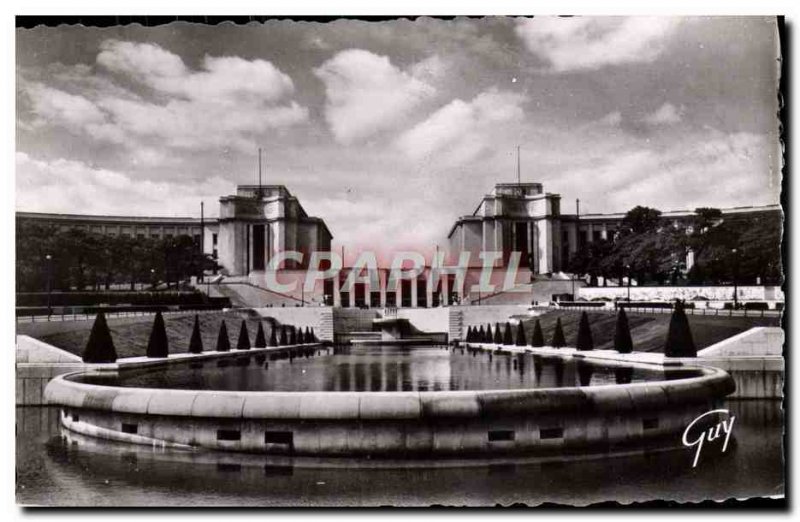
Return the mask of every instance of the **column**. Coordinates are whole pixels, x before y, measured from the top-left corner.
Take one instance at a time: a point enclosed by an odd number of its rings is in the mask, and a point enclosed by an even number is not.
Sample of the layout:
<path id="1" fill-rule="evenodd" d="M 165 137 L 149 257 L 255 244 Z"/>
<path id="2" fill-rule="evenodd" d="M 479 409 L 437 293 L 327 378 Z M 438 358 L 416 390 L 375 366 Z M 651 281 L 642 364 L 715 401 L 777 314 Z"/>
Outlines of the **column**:
<path id="1" fill-rule="evenodd" d="M 338 273 L 333 279 L 333 303 L 335 307 L 341 307 L 340 281 Z"/>
<path id="2" fill-rule="evenodd" d="M 411 280 L 410 279 L 411 287 L 411 307 L 413 308 L 417 307 L 418 287 L 417 282 L 418 276 Z"/>
<path id="3" fill-rule="evenodd" d="M 380 305 L 383 309 L 386 307 L 387 279 L 387 272 L 379 269 L 378 272 L 380 292 Z"/>

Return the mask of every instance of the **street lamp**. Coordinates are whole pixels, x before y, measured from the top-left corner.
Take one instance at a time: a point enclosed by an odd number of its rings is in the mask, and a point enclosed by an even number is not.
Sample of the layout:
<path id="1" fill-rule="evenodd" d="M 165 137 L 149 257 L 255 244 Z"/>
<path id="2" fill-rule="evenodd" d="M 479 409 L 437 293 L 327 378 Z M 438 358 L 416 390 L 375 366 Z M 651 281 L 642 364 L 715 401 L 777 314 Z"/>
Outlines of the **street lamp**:
<path id="1" fill-rule="evenodd" d="M 631 290 L 631 267 L 630 265 L 626 265 L 627 277 L 627 301 L 630 302 L 631 300 L 630 292 Z"/>
<path id="2" fill-rule="evenodd" d="M 51 289 L 52 267 L 52 257 L 49 253 L 45 257 L 47 264 L 47 278 L 46 282 L 47 296 L 47 309 L 48 321 L 52 313 L 51 304 Z"/>
<path id="3" fill-rule="evenodd" d="M 734 306 L 734 310 L 738 309 L 738 261 L 737 250 L 738 249 L 734 248 L 730 250 L 733 255 L 734 259 L 733 275 L 734 291 L 733 297 L 734 301 L 733 306 Z"/>
<path id="4" fill-rule="evenodd" d="M 155 288 L 155 269 L 153 268 L 150 269 L 151 277 L 151 290 L 154 290 Z"/>

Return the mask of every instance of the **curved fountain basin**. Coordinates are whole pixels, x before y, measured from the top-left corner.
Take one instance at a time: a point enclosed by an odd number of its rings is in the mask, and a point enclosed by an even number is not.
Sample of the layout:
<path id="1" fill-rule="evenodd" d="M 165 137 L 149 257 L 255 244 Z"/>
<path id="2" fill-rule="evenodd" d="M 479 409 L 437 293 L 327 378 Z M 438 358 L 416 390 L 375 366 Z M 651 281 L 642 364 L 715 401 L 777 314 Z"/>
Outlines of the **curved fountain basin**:
<path id="1" fill-rule="evenodd" d="M 634 450 L 641 447 L 680 446 L 680 434 L 695 417 L 716 407 L 723 398 L 734 391 L 733 379 L 722 370 L 697 366 L 696 376 L 671 380 L 582 387 L 497 390 L 359 392 L 301 391 L 232 391 L 141 388 L 90 384 L 76 381 L 84 372 L 56 377 L 44 392 L 48 403 L 62 405 L 61 422 L 68 429 L 86 435 L 124 442 L 189 449 L 207 449 L 283 455 L 381 457 L 398 458 L 488 456 L 509 454 L 554 455 L 600 453 Z"/>

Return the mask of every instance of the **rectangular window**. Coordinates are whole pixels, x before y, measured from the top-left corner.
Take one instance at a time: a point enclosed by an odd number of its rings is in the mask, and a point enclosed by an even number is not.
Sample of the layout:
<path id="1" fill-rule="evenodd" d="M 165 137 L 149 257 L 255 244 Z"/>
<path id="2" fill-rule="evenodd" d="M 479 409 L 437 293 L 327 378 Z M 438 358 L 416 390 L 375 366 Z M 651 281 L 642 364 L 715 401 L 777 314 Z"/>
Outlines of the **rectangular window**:
<path id="1" fill-rule="evenodd" d="M 218 235 L 217 233 L 213 233 L 212 236 L 212 243 L 215 247 L 218 243 Z"/>
<path id="2" fill-rule="evenodd" d="M 241 432 L 238 430 L 217 430 L 217 440 L 232 441 L 241 441 Z"/>
<path id="3" fill-rule="evenodd" d="M 563 438 L 563 428 L 557 427 L 553 428 L 540 428 L 540 440 L 553 439 L 558 439 Z"/>
<path id="4" fill-rule="evenodd" d="M 488 439 L 490 442 L 499 441 L 513 441 L 515 437 L 515 432 L 512 430 L 489 430 L 488 433 Z"/>
<path id="5" fill-rule="evenodd" d="M 137 434 L 138 432 L 138 425 L 136 424 L 126 423 L 122 423 L 121 427 L 121 431 L 124 433 L 131 434 Z"/>
<path id="6" fill-rule="evenodd" d="M 266 431 L 264 439 L 265 444 L 278 444 L 293 445 L 293 433 L 289 431 Z"/>

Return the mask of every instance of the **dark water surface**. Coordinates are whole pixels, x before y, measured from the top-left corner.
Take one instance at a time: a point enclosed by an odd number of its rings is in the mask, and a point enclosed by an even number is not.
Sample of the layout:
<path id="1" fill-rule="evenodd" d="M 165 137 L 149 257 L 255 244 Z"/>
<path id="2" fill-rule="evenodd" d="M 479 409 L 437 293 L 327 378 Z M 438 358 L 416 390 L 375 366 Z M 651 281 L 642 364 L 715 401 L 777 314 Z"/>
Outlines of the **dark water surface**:
<path id="1" fill-rule="evenodd" d="M 265 361 L 244 351 L 238 359 L 223 362 L 221 368 L 216 360 L 201 364 L 174 364 L 162 369 L 126 371 L 118 377 L 77 377 L 81 382 L 130 387 L 239 391 L 435 391 L 458 390 L 521 389 L 604 385 L 690 377 L 698 374 L 691 370 L 664 370 L 609 366 L 555 357 L 503 354 L 449 348 L 445 346 L 354 346 L 348 347 L 309 350 L 305 355 L 279 359 L 274 353 Z"/>
<path id="2" fill-rule="evenodd" d="M 693 451 L 689 449 L 645 455 L 550 463 L 527 463 L 511 460 L 491 464 L 471 462 L 415 463 L 388 469 L 368 469 L 369 462 L 330 459 L 312 462 L 289 458 L 277 462 L 263 455 L 235 455 L 211 452 L 174 453 L 148 447 L 109 442 L 76 436 L 58 426 L 58 408 L 18 407 L 16 411 L 17 501 L 23 504 L 77 506 L 426 506 L 434 504 L 480 506 L 523 504 L 534 505 L 544 502 L 583 505 L 610 500 L 626 503 L 659 499 L 691 501 L 779 495 L 785 490 L 781 447 L 783 426 L 780 401 L 730 401 L 724 405 L 736 418 L 734 440 L 723 455 L 720 443 L 707 446 L 697 468 L 691 468 Z"/>

